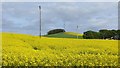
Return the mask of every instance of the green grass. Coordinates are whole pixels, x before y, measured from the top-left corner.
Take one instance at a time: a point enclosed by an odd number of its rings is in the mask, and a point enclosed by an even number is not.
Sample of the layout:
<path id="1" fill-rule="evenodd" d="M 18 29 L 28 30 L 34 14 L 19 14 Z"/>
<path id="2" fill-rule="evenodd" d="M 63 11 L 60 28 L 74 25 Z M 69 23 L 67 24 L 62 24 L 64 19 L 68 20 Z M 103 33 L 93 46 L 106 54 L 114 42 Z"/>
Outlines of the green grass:
<path id="1" fill-rule="evenodd" d="M 77 38 L 77 35 L 79 39 L 83 39 L 83 35 L 78 33 L 70 32 L 63 32 L 61 33 L 53 34 L 49 35 L 45 35 L 43 36 L 47 37 L 60 38 Z"/>

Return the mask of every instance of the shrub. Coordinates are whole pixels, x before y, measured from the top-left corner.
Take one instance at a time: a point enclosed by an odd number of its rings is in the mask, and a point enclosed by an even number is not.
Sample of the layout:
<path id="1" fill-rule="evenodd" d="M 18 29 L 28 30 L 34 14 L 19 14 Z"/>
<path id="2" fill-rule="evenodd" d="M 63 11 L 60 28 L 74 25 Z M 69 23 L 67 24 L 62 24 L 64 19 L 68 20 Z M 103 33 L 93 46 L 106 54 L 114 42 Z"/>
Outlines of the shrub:
<path id="1" fill-rule="evenodd" d="M 51 30 L 47 33 L 48 35 L 53 34 L 64 32 L 66 31 L 63 29 L 54 29 L 52 30 Z"/>

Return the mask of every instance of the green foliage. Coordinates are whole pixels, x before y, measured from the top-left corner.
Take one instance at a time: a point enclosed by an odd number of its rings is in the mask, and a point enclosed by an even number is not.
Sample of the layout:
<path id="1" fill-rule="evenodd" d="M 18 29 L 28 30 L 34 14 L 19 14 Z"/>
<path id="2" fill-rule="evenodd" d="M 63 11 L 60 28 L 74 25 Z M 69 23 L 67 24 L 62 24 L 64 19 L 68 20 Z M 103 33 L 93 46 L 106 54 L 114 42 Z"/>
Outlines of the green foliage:
<path id="1" fill-rule="evenodd" d="M 48 35 L 54 34 L 64 32 L 66 31 L 63 29 L 53 29 L 55 30 L 50 30 L 48 33 Z"/>
<path id="2" fill-rule="evenodd" d="M 120 30 L 117 30 L 118 38 L 120 41 Z"/>
<path id="3" fill-rule="evenodd" d="M 99 33 L 100 33 L 102 38 L 104 39 L 113 37 L 117 34 L 115 30 L 100 30 Z"/>
<path id="4" fill-rule="evenodd" d="M 99 39 L 100 37 L 100 33 L 92 31 L 88 31 L 84 32 L 83 38 L 88 39 Z"/>
<path id="5" fill-rule="evenodd" d="M 108 39 L 106 38 L 111 39 L 119 39 L 120 34 L 119 30 L 111 30 L 101 29 L 103 30 L 99 30 L 99 32 L 91 31 L 87 31 L 83 33 L 85 34 L 82 36 L 86 39 Z"/>

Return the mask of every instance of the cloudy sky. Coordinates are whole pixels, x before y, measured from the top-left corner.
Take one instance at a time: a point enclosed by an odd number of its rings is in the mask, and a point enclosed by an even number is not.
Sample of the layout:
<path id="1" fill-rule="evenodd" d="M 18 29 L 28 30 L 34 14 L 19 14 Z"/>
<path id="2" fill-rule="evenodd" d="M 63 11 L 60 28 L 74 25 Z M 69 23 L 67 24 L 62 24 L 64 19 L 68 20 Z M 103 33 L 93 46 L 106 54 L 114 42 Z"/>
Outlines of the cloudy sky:
<path id="1" fill-rule="evenodd" d="M 120 0 L 0 0 L 3 2 L 118 2 Z"/>
<path id="2" fill-rule="evenodd" d="M 77 32 L 82 33 L 88 30 L 99 31 L 97 30 L 104 29 L 118 29 L 118 16 L 117 12 L 118 10 L 118 6 L 117 2 L 6 2 L 2 3 L 2 31 L 5 32 L 9 32 L 22 33 L 26 34 L 39 35 L 39 26 L 40 28 L 39 19 L 39 11 L 38 6 L 41 5 L 42 9 L 42 34 L 46 34 L 49 30 L 54 29 L 60 28 L 64 28 L 64 24 L 66 25 L 65 28 L 66 31 L 73 32 Z M 79 28 L 77 30 L 77 26 L 78 24 Z"/>

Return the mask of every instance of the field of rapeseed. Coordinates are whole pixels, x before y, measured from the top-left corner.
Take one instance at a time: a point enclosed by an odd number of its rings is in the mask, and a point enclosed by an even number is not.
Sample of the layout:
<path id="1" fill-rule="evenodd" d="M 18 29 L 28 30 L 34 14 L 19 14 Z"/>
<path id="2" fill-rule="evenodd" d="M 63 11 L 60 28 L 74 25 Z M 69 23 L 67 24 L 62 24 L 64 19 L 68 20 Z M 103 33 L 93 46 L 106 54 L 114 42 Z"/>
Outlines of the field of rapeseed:
<path id="1" fill-rule="evenodd" d="M 26 35 L 22 34 L 21 34 L 3 33 L 2 34 L 2 65 L 5 66 L 117 66 L 118 64 L 118 41 L 116 40 L 97 40 L 93 39 L 93 40 L 88 39 L 88 40 L 83 39 L 79 39 L 55 38 L 51 38 L 43 37 L 41 38 L 37 36 Z"/>

